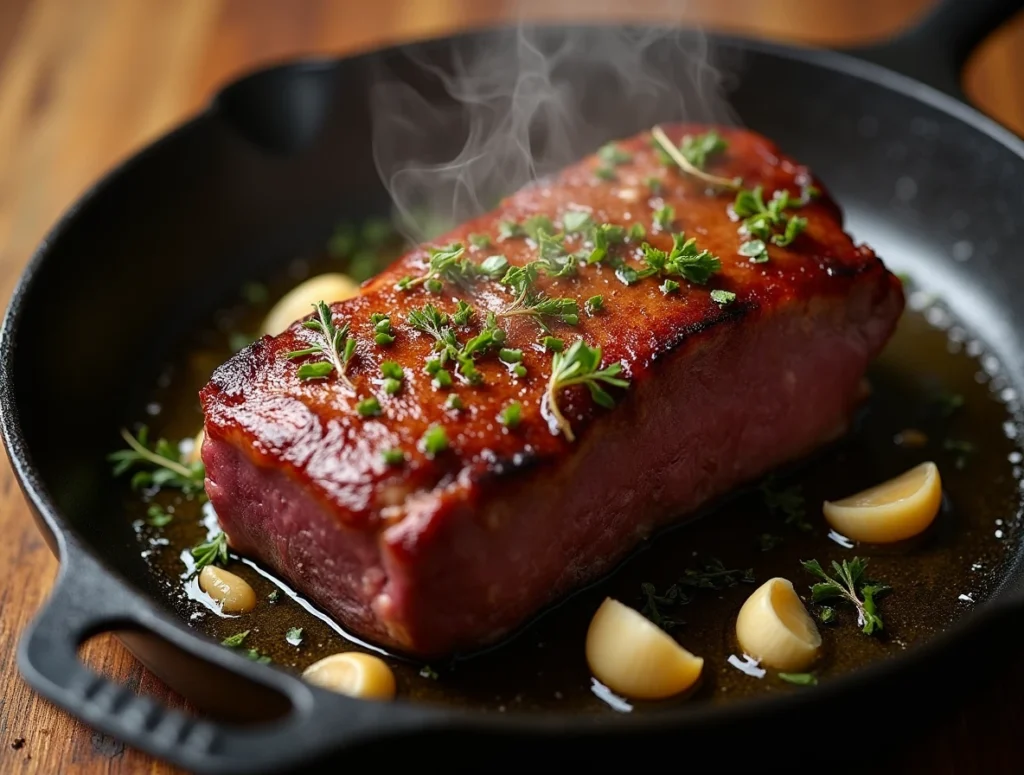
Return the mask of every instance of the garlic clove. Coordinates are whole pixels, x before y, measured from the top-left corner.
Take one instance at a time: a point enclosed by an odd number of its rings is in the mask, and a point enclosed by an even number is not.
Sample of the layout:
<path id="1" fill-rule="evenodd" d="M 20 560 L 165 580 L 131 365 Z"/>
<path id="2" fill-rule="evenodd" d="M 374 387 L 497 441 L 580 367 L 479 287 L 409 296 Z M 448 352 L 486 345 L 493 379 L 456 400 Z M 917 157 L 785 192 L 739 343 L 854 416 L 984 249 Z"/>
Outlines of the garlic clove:
<path id="1" fill-rule="evenodd" d="M 839 501 L 824 503 L 823 510 L 827 521 L 835 530 L 854 540 L 875 543 L 886 543 L 904 540 L 923 532 L 934 520 L 940 509 L 942 500 L 942 484 L 937 466 L 932 462 L 925 462 L 893 479 Z"/>
<path id="2" fill-rule="evenodd" d="M 740 610 L 736 624 L 737 639 L 744 652 L 769 667 L 784 671 L 799 671 L 805 669 L 817 658 L 822 642 L 820 633 L 789 580 L 776 577 L 767 581 L 751 594 Z"/>
<path id="3" fill-rule="evenodd" d="M 611 598 L 606 598 L 591 621 L 586 640 L 586 658 L 594 676 L 613 691 L 627 697 L 638 699 L 660 699 L 678 694 L 692 687 L 700 676 L 704 660 L 695 656 L 681 646 L 669 635 L 633 609 Z"/>
<path id="4" fill-rule="evenodd" d="M 393 672 L 384 661 L 375 656 L 359 652 L 344 652 L 331 655 L 320 660 L 309 667 L 303 673 L 303 678 L 311 684 L 349 696 L 363 699 L 382 700 L 392 699 L 396 693 L 396 684 Z"/>
<path id="5" fill-rule="evenodd" d="M 254 609 L 256 605 L 256 598 L 254 590 L 245 580 L 235 574 L 221 568 L 211 565 L 206 565 L 200 572 L 198 581 L 201 589 L 219 603 L 223 612 L 229 614 L 237 614 L 246 613 Z"/>
<path id="6" fill-rule="evenodd" d="M 287 329 L 292 323 L 313 313 L 313 305 L 322 300 L 329 304 L 356 296 L 359 292 L 359 284 L 347 275 L 336 273 L 329 273 L 316 276 L 304 281 L 286 294 L 277 302 L 264 319 L 261 332 L 265 334 L 276 335 Z"/>

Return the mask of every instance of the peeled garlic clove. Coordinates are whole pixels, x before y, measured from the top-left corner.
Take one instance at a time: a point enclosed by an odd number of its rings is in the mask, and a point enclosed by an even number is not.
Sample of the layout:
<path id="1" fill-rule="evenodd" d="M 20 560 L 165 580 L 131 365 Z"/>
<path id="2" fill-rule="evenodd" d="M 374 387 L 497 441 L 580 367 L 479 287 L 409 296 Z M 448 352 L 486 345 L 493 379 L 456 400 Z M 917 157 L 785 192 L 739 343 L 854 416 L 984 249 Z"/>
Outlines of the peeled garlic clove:
<path id="1" fill-rule="evenodd" d="M 201 569 L 199 576 L 199 587 L 212 598 L 220 603 L 222 612 L 230 614 L 236 614 L 245 613 L 255 608 L 256 602 L 255 592 L 245 580 L 235 574 L 216 566 L 208 565 Z"/>
<path id="2" fill-rule="evenodd" d="M 736 625 L 737 640 L 745 653 L 757 659 L 766 666 L 783 671 L 799 671 L 808 667 L 817 658 L 822 641 L 816 626 L 788 579 L 775 577 L 769 580 L 752 593 L 740 610 Z"/>
<path id="3" fill-rule="evenodd" d="M 279 300 L 265 317 L 262 327 L 262 333 L 273 335 L 281 333 L 297 320 L 314 312 L 313 305 L 322 300 L 329 304 L 356 296 L 359 292 L 359 285 L 352 278 L 340 273 L 317 275 L 295 287 Z"/>
<path id="4" fill-rule="evenodd" d="M 831 526 L 840 533 L 855 540 L 874 543 L 884 543 L 900 541 L 921 533 L 933 522 L 941 506 L 942 488 L 939 472 L 934 462 L 926 462 L 893 479 L 852 496 L 835 502 L 825 502 L 823 507 L 824 515 Z"/>
<path id="5" fill-rule="evenodd" d="M 306 669 L 303 673 L 303 678 L 311 684 L 349 696 L 365 699 L 383 700 L 392 699 L 396 692 L 396 683 L 393 673 L 386 663 L 378 657 L 360 652 L 342 652 L 323 658 Z"/>
<path id="6" fill-rule="evenodd" d="M 586 655 L 589 666 L 594 676 L 613 691 L 627 697 L 638 699 L 657 699 L 669 697 L 685 691 L 695 684 L 702 672 L 703 660 L 684 649 L 669 635 L 633 609 L 607 597 L 591 620 L 586 641 Z"/>

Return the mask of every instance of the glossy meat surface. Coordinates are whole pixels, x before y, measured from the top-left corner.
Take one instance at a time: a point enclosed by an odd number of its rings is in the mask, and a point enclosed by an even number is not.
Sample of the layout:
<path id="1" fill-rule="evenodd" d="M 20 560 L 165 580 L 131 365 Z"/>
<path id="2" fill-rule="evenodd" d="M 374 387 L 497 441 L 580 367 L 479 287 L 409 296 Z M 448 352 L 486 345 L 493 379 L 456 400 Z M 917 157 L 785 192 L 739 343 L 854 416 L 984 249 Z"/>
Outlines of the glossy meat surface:
<path id="1" fill-rule="evenodd" d="M 484 384 L 438 389 L 424 370 L 435 340 L 406 323 L 410 311 L 429 303 L 450 314 L 461 299 L 477 310 L 467 326 L 455 328 L 460 343 L 479 333 L 486 312 L 507 310 L 513 296 L 497 281 L 443 285 L 441 293 L 394 288 L 401 278 L 425 274 L 427 247 L 412 251 L 366 285 L 360 297 L 332 305 L 335 324 L 347 322 L 358 345 L 347 372 L 354 391 L 335 378 L 301 381 L 286 354 L 315 342 L 315 334 L 297 324 L 278 337 L 265 337 L 220 367 L 201 396 L 206 416 L 207 489 L 233 547 L 268 564 L 356 633 L 403 651 L 427 655 L 474 648 L 508 633 L 546 603 L 606 570 L 654 528 L 684 515 L 731 488 L 808 451 L 840 431 L 857 398 L 857 385 L 867 364 L 887 340 L 903 306 L 902 290 L 869 248 L 855 246 L 843 231 L 839 209 L 824 195 L 793 212 L 807 219 L 807 229 L 787 248 L 770 245 L 767 264 L 743 257 L 732 192 L 717 191 L 659 160 L 646 133 L 617 145 L 631 160 L 614 166 L 614 181 L 595 174 L 607 162 L 589 158 L 508 198 L 496 211 L 454 230 L 433 244 L 469 243 L 469 234 L 487 234 L 492 246 L 467 250 L 474 263 L 498 253 L 518 267 L 538 257 L 531 238 L 499 238 L 500 223 L 544 214 L 561 227 L 566 211 L 587 211 L 596 223 L 643 224 L 647 236 L 612 246 L 613 254 L 639 270 L 641 241 L 669 251 L 673 232 L 682 231 L 722 261 L 705 286 L 681 281 L 679 291 L 663 295 L 654 276 L 626 286 L 607 260 L 556 280 L 542 275 L 536 284 L 551 297 L 572 297 L 580 302 L 579 324 L 550 323 L 551 333 L 569 344 L 578 338 L 602 348 L 604 365 L 619 362 L 630 387 L 611 391 L 618 403 L 612 410 L 598 406 L 580 385 L 558 392 L 558 405 L 576 436 L 572 442 L 554 426 L 546 391 L 553 356 L 538 342 L 543 333 L 529 316 L 498 316 L 507 348 L 522 349 L 526 377 L 514 377 L 493 351 L 475 360 Z M 797 197 L 812 181 L 810 173 L 755 133 L 722 129 L 729 148 L 709 163 L 709 172 L 772 192 L 784 188 Z M 392 397 L 381 389 L 380 363 L 395 360 L 405 370 L 402 390 Z M 444 427 L 450 447 L 433 457 L 423 452 L 420 438 L 432 424 Z M 371 313 L 390 314 L 396 339 L 388 348 L 375 344 Z M 497 419 L 513 400 L 522 406 L 520 424 L 512 430 Z M 381 415 L 365 417 L 356 412 L 356 402 L 373 395 L 381 402 Z M 654 226 L 654 213 L 667 203 L 676 215 L 665 231 Z M 381 455 L 391 448 L 406 452 L 405 465 L 389 467 Z M 711 299 L 712 288 L 736 293 L 735 302 L 722 306 Z M 704 127 L 674 126 L 666 131 L 675 141 Z M 604 309 L 590 317 L 582 303 L 599 294 Z M 445 408 L 450 393 L 460 396 L 463 410 Z M 580 237 L 569 236 L 567 249 L 583 248 Z"/>

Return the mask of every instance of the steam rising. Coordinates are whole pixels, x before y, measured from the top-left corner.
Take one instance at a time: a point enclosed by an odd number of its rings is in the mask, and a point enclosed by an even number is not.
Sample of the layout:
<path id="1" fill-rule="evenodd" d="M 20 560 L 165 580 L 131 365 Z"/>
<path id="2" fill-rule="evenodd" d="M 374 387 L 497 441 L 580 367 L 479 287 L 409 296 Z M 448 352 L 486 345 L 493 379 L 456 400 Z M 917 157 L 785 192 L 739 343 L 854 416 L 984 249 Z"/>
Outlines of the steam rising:
<path id="1" fill-rule="evenodd" d="M 417 243 L 495 207 L 500 198 L 596 150 L 602 143 L 646 129 L 658 122 L 685 119 L 730 123 L 731 116 L 724 101 L 721 71 L 705 36 L 670 28 L 578 27 L 520 27 L 514 30 L 489 32 L 473 39 L 458 39 L 455 46 L 424 44 L 389 62 L 387 71 L 378 72 L 372 95 L 375 164 L 391 195 L 401 228 Z"/>

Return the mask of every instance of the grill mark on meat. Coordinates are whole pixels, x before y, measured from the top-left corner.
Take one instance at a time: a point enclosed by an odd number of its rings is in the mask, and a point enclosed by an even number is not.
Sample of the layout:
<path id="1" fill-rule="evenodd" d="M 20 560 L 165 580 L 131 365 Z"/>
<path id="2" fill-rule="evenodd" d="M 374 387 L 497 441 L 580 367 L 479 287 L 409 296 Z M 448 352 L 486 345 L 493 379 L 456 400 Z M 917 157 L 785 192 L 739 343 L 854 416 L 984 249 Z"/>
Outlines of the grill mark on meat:
<path id="1" fill-rule="evenodd" d="M 509 347 L 522 348 L 528 377 L 515 382 L 493 354 L 478 360 L 484 386 L 456 388 L 467 409 L 450 413 L 422 370 L 434 340 L 406 325 L 408 311 L 429 302 L 448 312 L 463 298 L 478 310 L 476 322 L 458 336 L 463 342 L 477 331 L 485 309 L 501 310 L 510 298 L 495 282 L 460 289 L 446 284 L 441 295 L 393 289 L 399 278 L 424 272 L 427 250 L 414 249 L 365 286 L 359 297 L 332 305 L 337 321 L 348 321 L 359 346 L 348 370 L 356 395 L 329 380 L 300 382 L 284 353 L 301 347 L 307 334 L 298 324 L 276 337 L 264 337 L 219 368 L 200 395 L 207 421 L 204 450 L 211 499 L 234 548 L 262 560 L 360 635 L 408 652 L 427 655 L 480 645 L 500 637 L 548 601 L 606 569 L 654 528 L 834 436 L 859 398 L 857 386 L 867 363 L 888 339 L 903 306 L 901 286 L 867 246 L 855 246 L 842 229 L 842 213 L 826 193 L 800 210 L 808 228 L 790 247 L 770 246 L 771 262 L 754 265 L 736 252 L 742 242 L 728 192 L 709 194 L 702 184 L 660 164 L 644 134 L 620 143 L 634 161 L 616 168 L 619 182 L 597 181 L 593 156 L 510 197 L 494 212 L 463 225 L 434 244 L 463 241 L 474 231 L 497 235 L 497 223 L 543 213 L 557 221 L 566 209 L 588 210 L 597 223 L 644 224 L 655 247 L 670 249 L 671 237 L 650 228 L 654 210 L 665 202 L 676 208 L 675 226 L 722 259 L 722 271 L 705 287 L 683 284 L 676 294 L 661 295 L 656 277 L 625 287 L 608 266 L 582 267 L 578 277 L 538 282 L 550 296 L 605 297 L 604 312 L 553 329 L 567 344 L 579 337 L 604 348 L 605 364 L 620 360 L 631 383 L 613 411 L 596 407 L 581 385 L 560 392 L 559 406 L 574 428 L 575 445 L 552 433 L 541 410 L 552 358 L 534 345 L 539 330 L 530 319 L 501 318 Z M 731 145 L 712 171 L 772 191 L 820 184 L 808 171 L 754 132 L 719 128 Z M 400 394 L 381 397 L 382 416 L 362 419 L 354 410 L 356 401 L 374 392 L 382 360 L 397 360 L 407 372 Z M 498 251 L 516 266 L 536 257 L 527 241 L 518 238 L 468 252 L 476 263 Z M 418 438 L 434 422 L 446 426 L 452 448 L 431 460 L 415 447 Z M 387 350 L 373 345 L 371 312 L 390 312 L 397 339 Z M 513 432 L 499 426 L 497 415 L 513 399 L 523 404 L 522 422 Z M 379 453 L 400 446 L 409 456 L 403 467 L 387 467 Z M 660 196 L 621 196 L 621 191 L 649 191 L 644 181 L 654 174 L 663 182 Z M 722 308 L 709 299 L 711 287 L 735 292 L 736 302 Z M 707 128 L 681 125 L 667 129 L 673 140 Z"/>

